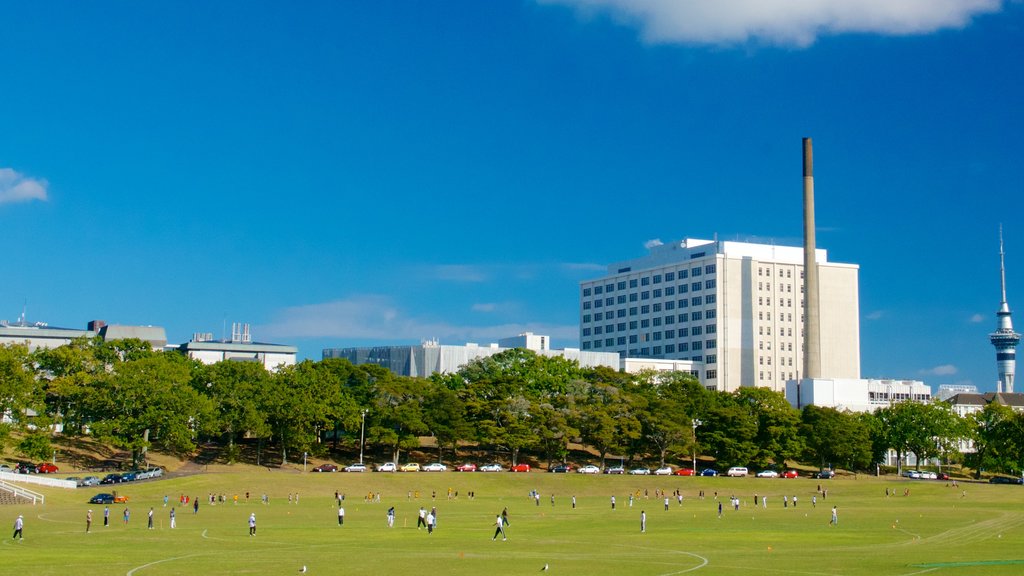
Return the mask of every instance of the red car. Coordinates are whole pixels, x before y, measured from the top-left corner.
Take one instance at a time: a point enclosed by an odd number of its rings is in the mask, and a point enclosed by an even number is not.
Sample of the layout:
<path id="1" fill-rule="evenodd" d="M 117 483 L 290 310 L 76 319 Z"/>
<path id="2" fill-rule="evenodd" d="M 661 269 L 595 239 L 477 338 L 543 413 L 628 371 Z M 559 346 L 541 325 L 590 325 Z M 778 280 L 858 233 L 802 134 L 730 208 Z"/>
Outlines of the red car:
<path id="1" fill-rule="evenodd" d="M 530 472 L 530 464 L 516 464 L 510 468 L 510 472 Z"/>
<path id="2" fill-rule="evenodd" d="M 695 476 L 696 474 L 694 470 L 692 469 L 681 468 L 676 470 L 673 474 L 680 476 Z"/>
<path id="3" fill-rule="evenodd" d="M 783 474 L 782 472 L 781 477 L 786 478 L 797 478 L 799 477 L 799 473 L 795 470 L 790 469 L 792 470 L 786 470 Z"/>
<path id="4" fill-rule="evenodd" d="M 51 463 L 44 463 L 46 462 L 38 464 L 36 468 L 37 473 L 58 473 L 58 467 Z"/>
<path id="5" fill-rule="evenodd" d="M 472 463 L 466 463 L 459 466 L 455 469 L 459 472 L 474 472 L 477 470 L 477 466 Z"/>

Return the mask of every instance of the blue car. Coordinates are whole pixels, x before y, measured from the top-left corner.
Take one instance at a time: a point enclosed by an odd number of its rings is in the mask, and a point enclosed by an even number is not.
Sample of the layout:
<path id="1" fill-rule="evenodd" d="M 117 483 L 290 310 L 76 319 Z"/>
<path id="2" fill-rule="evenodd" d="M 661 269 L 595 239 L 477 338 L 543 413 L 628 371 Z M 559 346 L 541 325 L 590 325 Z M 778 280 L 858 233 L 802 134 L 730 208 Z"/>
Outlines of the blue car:
<path id="1" fill-rule="evenodd" d="M 709 476 L 713 477 L 719 475 L 717 471 L 717 470 L 709 468 L 702 470 L 700 474 L 702 476 Z"/>

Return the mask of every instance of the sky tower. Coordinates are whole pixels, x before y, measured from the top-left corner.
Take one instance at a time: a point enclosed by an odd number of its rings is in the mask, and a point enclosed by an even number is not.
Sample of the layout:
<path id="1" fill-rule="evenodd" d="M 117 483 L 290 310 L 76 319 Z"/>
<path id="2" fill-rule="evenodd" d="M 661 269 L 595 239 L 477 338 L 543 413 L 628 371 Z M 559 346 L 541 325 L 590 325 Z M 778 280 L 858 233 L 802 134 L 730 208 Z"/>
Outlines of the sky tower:
<path id="1" fill-rule="evenodd" d="M 1000 250 L 1001 292 L 1002 298 L 1000 307 L 997 313 L 997 330 L 989 335 L 990 341 L 996 350 L 997 369 L 999 379 L 997 385 L 997 392 L 1014 393 L 1015 361 L 1015 350 L 1022 336 L 1013 330 L 1011 315 L 1006 296 L 1005 263 L 1002 234 L 1002 230 L 1000 226 Z"/>

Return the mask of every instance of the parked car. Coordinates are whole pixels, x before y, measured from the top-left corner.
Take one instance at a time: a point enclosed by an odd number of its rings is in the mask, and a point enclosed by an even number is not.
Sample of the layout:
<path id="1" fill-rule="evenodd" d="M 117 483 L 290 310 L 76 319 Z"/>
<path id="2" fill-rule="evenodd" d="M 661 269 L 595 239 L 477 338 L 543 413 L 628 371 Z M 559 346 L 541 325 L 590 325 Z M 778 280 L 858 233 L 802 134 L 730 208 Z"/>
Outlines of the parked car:
<path id="1" fill-rule="evenodd" d="M 94 504 L 114 504 L 114 498 L 113 494 L 107 493 L 100 493 L 93 496 L 89 501 L 89 503 Z"/>
<path id="2" fill-rule="evenodd" d="M 400 472 L 418 472 L 422 469 L 418 463 L 407 463 L 400 468 Z"/>
<path id="3" fill-rule="evenodd" d="M 620 475 L 625 473 L 625 469 L 621 466 L 617 466 L 611 467 L 605 469 L 604 473 L 607 474 L 620 474 Z"/>
<path id="4" fill-rule="evenodd" d="M 707 468 L 703 470 L 702 470 L 700 474 L 701 476 L 706 477 L 712 477 L 717 476 L 719 475 L 717 471 L 717 470 L 711 468 Z"/>
<path id="5" fill-rule="evenodd" d="M 472 463 L 465 463 L 455 468 L 459 472 L 474 472 L 477 470 L 477 466 Z"/>
<path id="6" fill-rule="evenodd" d="M 827 470 L 822 470 L 817 473 L 816 478 L 821 479 L 832 479 L 835 475 L 834 471 L 825 469 Z"/>
<path id="7" fill-rule="evenodd" d="M 695 470 L 691 468 L 679 468 L 672 474 L 679 476 L 695 476 L 696 474 Z"/>
<path id="8" fill-rule="evenodd" d="M 484 472 L 501 472 L 504 470 L 502 466 L 496 463 L 484 465 L 479 468 L 479 471 Z"/>
<path id="9" fill-rule="evenodd" d="M 26 462 L 18 462 L 14 468 L 14 473 L 25 474 L 30 474 L 36 472 L 36 467 L 34 464 Z"/>
<path id="10" fill-rule="evenodd" d="M 1020 484 L 1024 483 L 1024 479 L 1020 478 L 1001 476 L 995 476 L 990 478 L 989 482 L 993 484 Z"/>
<path id="11" fill-rule="evenodd" d="M 670 465 L 656 469 L 653 473 L 654 475 L 663 476 L 673 475 L 673 469 Z"/>
<path id="12" fill-rule="evenodd" d="M 777 478 L 781 475 L 777 471 L 773 470 L 762 470 L 756 474 L 756 478 Z"/>
<path id="13" fill-rule="evenodd" d="M 9 465 L 5 464 L 0 464 L 0 472 L 4 472 L 13 473 L 14 471 Z"/>
<path id="14" fill-rule="evenodd" d="M 645 468 L 634 468 L 636 469 L 631 469 L 629 472 L 630 475 L 648 475 L 650 474 L 650 470 Z"/>
<path id="15" fill-rule="evenodd" d="M 579 468 L 577 472 L 581 474 L 599 474 L 601 470 L 598 466 L 594 465 L 586 465 Z"/>
<path id="16" fill-rule="evenodd" d="M 164 473 L 164 469 L 158 466 L 150 467 L 149 470 L 151 477 L 155 478 L 162 477 Z"/>
<path id="17" fill-rule="evenodd" d="M 82 479 L 80 486 L 95 486 L 100 484 L 100 479 L 95 476 L 87 476 Z"/>
<path id="18" fill-rule="evenodd" d="M 129 471 L 121 475 L 121 482 L 128 482 L 137 480 L 137 472 L 133 471 Z"/>
<path id="19" fill-rule="evenodd" d="M 117 473 L 112 473 L 107 475 L 101 480 L 101 484 L 113 484 L 122 482 L 122 475 Z"/>
<path id="20" fill-rule="evenodd" d="M 941 480 L 949 480 L 950 478 L 948 474 L 940 472 L 936 474 L 936 479 Z"/>
<path id="21" fill-rule="evenodd" d="M 358 473 L 367 472 L 367 465 L 360 463 L 354 463 L 345 467 L 344 470 L 345 472 Z"/>
<path id="22" fill-rule="evenodd" d="M 915 479 L 919 479 L 922 477 L 920 471 L 916 470 L 906 470 L 902 473 L 904 477 Z"/>
<path id="23" fill-rule="evenodd" d="M 785 471 L 782 475 L 783 478 L 791 479 L 800 477 L 799 476 L 799 472 L 798 471 L 793 469 L 790 469 Z"/>
<path id="24" fill-rule="evenodd" d="M 315 467 L 311 470 L 314 472 L 337 472 L 339 467 L 334 464 L 330 463 L 326 463 Z"/>
<path id="25" fill-rule="evenodd" d="M 569 464 L 560 464 L 552 467 L 548 472 L 555 473 L 567 473 L 571 472 L 572 468 Z"/>
<path id="26" fill-rule="evenodd" d="M 521 463 L 513 466 L 510 469 L 511 472 L 530 472 L 530 465 L 528 464 Z"/>
<path id="27" fill-rule="evenodd" d="M 71 481 L 75 482 L 76 487 L 82 486 L 81 481 L 83 480 L 79 477 L 75 477 L 74 476 L 70 477 L 64 478 L 65 481 Z"/>
<path id="28" fill-rule="evenodd" d="M 379 472 L 397 472 L 397 465 L 393 462 L 388 462 L 377 466 L 376 471 Z"/>
<path id="29" fill-rule="evenodd" d="M 743 477 L 747 476 L 749 472 L 746 467 L 735 466 L 729 468 L 727 472 L 727 476 L 732 477 Z"/>
<path id="30" fill-rule="evenodd" d="M 431 463 L 423 467 L 421 471 L 428 472 L 442 472 L 447 470 L 447 466 L 439 462 L 434 462 L 436 463 Z"/>

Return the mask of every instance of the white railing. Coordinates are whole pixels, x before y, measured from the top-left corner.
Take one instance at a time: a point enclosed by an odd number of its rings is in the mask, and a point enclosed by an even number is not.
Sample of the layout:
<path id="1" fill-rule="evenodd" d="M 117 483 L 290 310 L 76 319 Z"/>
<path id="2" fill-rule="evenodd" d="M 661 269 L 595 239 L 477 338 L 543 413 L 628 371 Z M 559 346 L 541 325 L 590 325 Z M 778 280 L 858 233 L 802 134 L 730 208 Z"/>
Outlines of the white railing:
<path id="1" fill-rule="evenodd" d="M 20 484 L 26 483 L 61 488 L 73 489 L 77 488 L 76 482 L 67 480 L 48 477 L 44 475 L 30 474 L 19 474 L 8 472 L 0 472 L 0 481 L 11 482 L 16 482 Z"/>
<path id="2" fill-rule="evenodd" d="M 45 503 L 45 496 L 41 494 L 13 484 L 0 480 L 0 489 L 16 496 L 32 500 L 32 505 Z"/>

